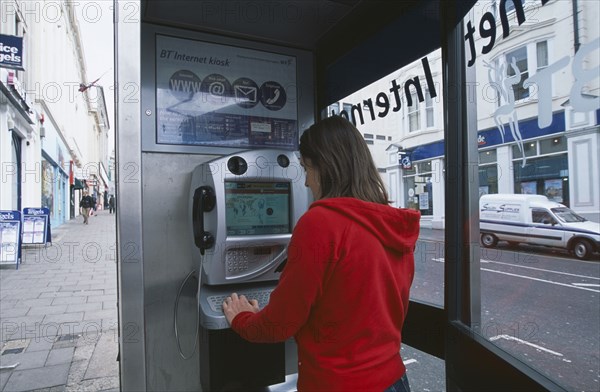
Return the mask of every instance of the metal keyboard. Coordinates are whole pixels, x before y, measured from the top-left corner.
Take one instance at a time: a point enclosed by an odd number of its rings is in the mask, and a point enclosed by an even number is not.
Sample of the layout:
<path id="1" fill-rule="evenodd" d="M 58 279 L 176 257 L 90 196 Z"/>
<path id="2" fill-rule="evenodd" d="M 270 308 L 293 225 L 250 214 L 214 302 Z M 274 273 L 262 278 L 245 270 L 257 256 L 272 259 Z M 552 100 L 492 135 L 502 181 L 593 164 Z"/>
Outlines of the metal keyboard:
<path id="1" fill-rule="evenodd" d="M 260 309 L 264 308 L 269 301 L 271 292 L 275 289 L 267 289 L 269 290 L 252 291 L 248 292 L 244 292 L 238 293 L 239 296 L 244 295 L 249 301 L 254 299 L 258 301 L 258 305 Z M 217 312 L 222 312 L 222 302 L 230 295 L 216 295 L 212 296 L 208 296 L 207 300 L 212 311 Z"/>

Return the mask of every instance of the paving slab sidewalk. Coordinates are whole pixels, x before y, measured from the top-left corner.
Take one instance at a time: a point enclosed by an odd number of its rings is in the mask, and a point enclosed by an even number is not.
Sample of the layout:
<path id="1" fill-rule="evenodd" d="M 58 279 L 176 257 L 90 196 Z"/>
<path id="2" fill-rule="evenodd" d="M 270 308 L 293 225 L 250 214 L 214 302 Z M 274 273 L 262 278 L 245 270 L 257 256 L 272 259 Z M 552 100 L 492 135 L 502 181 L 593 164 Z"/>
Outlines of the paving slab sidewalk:
<path id="1" fill-rule="evenodd" d="M 22 262 L 18 269 L 11 266 L 0 269 L 0 391 L 116 391 L 120 389 L 118 363 L 116 251 L 116 228 L 115 215 L 106 211 L 99 211 L 90 218 L 88 226 L 82 223 L 82 217 L 78 217 L 52 229 L 52 243 L 45 247 L 39 245 L 23 247 Z"/>

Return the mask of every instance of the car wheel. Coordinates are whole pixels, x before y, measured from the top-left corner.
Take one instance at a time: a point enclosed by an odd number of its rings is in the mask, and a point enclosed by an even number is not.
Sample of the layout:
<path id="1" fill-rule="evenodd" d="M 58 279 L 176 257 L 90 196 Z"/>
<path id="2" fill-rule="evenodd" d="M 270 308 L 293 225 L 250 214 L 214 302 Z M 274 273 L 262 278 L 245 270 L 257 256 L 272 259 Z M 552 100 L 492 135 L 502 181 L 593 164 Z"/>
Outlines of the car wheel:
<path id="1" fill-rule="evenodd" d="M 592 252 L 592 247 L 588 240 L 582 239 L 577 239 L 573 244 L 572 250 L 575 257 L 581 260 L 585 260 L 589 258 Z"/>
<path id="2" fill-rule="evenodd" d="M 494 235 L 487 233 L 485 233 L 481 235 L 481 241 L 484 247 L 489 248 L 495 247 L 498 241 L 498 240 Z"/>

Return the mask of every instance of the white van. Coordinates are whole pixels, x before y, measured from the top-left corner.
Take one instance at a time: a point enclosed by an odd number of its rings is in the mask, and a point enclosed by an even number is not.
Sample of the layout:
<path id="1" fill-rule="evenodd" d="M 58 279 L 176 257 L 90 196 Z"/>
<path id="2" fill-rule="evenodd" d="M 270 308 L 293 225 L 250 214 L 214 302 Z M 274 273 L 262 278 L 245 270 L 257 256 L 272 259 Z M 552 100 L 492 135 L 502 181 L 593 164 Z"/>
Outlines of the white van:
<path id="1" fill-rule="evenodd" d="M 600 224 L 586 220 L 565 206 L 548 200 L 546 196 L 540 195 L 510 194 L 490 194 L 480 197 L 480 224 L 481 244 L 486 247 L 495 247 L 498 241 L 506 241 L 510 244 L 515 246 L 522 243 L 564 248 L 570 251 L 579 259 L 589 259 L 594 252 L 600 251 Z"/>

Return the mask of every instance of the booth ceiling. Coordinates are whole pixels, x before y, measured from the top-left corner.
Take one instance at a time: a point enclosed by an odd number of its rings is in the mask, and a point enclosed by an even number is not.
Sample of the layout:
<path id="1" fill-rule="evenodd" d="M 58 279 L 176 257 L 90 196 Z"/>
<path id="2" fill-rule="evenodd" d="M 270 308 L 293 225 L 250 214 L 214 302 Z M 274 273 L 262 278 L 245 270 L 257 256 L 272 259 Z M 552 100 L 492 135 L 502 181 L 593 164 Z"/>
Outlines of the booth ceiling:
<path id="1" fill-rule="evenodd" d="M 368 30 L 373 23 L 365 19 L 364 9 L 386 9 L 392 4 L 396 7 L 408 8 L 418 2 L 413 0 L 395 1 L 337 0 L 270 0 L 264 1 L 216 0 L 146 0 L 142 2 L 144 9 L 144 21 L 159 24 L 207 32 L 310 50 L 315 50 L 321 38 L 342 21 L 353 15 L 363 14 L 362 21 L 353 17 L 356 32 Z"/>

